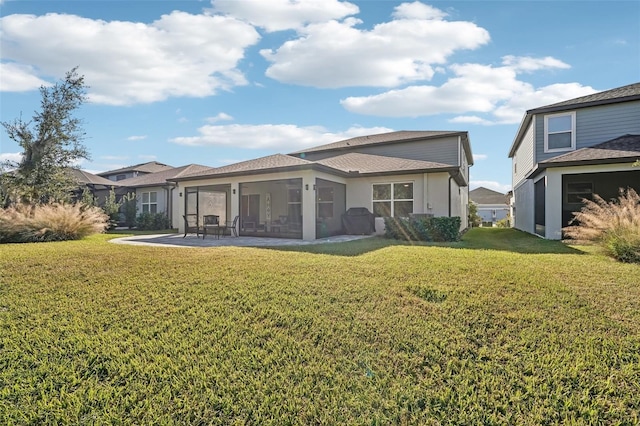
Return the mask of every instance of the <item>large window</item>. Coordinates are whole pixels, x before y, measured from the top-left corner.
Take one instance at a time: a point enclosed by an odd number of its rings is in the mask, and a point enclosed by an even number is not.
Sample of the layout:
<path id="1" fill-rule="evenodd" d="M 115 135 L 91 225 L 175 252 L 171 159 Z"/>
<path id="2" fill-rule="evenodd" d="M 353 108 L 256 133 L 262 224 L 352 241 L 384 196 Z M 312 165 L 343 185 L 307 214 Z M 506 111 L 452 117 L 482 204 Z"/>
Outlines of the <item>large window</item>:
<path id="1" fill-rule="evenodd" d="M 153 191 L 154 192 L 142 192 L 142 213 L 157 213 L 157 192 Z"/>
<path id="2" fill-rule="evenodd" d="M 563 151 L 574 150 L 575 148 L 575 112 L 567 113 L 550 115 L 546 115 L 544 120 L 545 124 L 544 142 L 545 152 Z"/>
<path id="3" fill-rule="evenodd" d="M 410 213 L 413 213 L 413 183 L 409 182 L 404 182 L 400 183 L 373 184 L 373 212 L 376 217 L 408 217 Z"/>

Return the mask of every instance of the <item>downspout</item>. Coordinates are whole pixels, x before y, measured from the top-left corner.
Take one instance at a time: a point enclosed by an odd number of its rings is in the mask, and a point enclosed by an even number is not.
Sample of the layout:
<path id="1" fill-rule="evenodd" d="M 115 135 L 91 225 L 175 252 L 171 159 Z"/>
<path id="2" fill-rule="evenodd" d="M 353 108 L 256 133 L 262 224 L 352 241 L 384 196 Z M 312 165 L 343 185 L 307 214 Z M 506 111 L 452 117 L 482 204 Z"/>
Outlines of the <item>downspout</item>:
<path id="1" fill-rule="evenodd" d="M 449 179 L 448 180 L 448 217 L 451 217 L 451 211 L 452 203 L 451 198 L 452 194 L 451 193 L 451 180 L 453 179 L 453 175 L 450 175 Z"/>

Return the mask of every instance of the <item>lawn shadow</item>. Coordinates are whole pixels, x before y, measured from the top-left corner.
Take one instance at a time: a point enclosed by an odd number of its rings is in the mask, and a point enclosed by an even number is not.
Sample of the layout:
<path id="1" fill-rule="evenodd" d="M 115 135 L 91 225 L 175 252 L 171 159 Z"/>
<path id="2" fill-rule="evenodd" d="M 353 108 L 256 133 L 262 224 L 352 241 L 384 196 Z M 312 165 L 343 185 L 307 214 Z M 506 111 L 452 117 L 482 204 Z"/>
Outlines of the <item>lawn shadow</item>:
<path id="1" fill-rule="evenodd" d="M 560 241 L 548 240 L 511 228 L 473 228 L 463 235 L 461 241 L 448 243 L 444 243 L 409 241 L 404 241 L 389 239 L 382 237 L 374 237 L 355 241 L 302 246 L 262 247 L 269 250 L 287 251 L 344 256 L 357 256 L 391 246 L 438 247 L 477 250 L 496 250 L 524 254 L 586 254 L 588 253 L 572 247 Z"/>

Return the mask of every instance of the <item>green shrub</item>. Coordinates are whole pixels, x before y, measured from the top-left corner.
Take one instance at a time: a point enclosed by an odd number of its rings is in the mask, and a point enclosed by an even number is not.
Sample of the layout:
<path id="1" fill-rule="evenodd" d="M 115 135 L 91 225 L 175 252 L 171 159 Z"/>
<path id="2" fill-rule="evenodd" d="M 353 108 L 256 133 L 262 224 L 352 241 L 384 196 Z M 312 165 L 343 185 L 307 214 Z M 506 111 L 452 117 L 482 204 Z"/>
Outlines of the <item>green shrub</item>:
<path id="1" fill-rule="evenodd" d="M 136 219 L 136 225 L 137 229 L 142 230 L 160 230 L 169 229 L 171 226 L 170 221 L 164 213 L 141 213 Z"/>
<path id="2" fill-rule="evenodd" d="M 0 243 L 33 242 L 62 241 L 79 239 L 92 234 L 103 232 L 108 225 L 108 216 L 99 208 L 78 203 L 73 205 L 67 204 L 49 204 L 33 206 L 29 205 L 21 205 L 0 210 Z"/>
<path id="3" fill-rule="evenodd" d="M 385 217 L 385 237 L 390 238 L 408 241 L 433 241 L 437 242 L 458 241 L 460 237 L 459 231 L 461 223 L 460 217 L 419 217 L 401 218 Z"/>
<path id="4" fill-rule="evenodd" d="M 584 200 L 585 205 L 580 212 L 575 212 L 571 223 L 578 223 L 563 229 L 566 236 L 574 240 L 595 242 L 605 249 L 609 255 L 622 262 L 640 262 L 640 197 L 635 190 L 629 188 L 625 190 L 620 188 L 620 195 L 617 200 L 607 202 L 598 195 L 594 195 L 594 200 Z"/>
<path id="5" fill-rule="evenodd" d="M 126 226 L 130 229 L 134 227 L 136 224 L 137 207 L 136 204 L 136 195 L 134 192 L 130 192 L 123 196 L 121 200 L 125 226 Z"/>

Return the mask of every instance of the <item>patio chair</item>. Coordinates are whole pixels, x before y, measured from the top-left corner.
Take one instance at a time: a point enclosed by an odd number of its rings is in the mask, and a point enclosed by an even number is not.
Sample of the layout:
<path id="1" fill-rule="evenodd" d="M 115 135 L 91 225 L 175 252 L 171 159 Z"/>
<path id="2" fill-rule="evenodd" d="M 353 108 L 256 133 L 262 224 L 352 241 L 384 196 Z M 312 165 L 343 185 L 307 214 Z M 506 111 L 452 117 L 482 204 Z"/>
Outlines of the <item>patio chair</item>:
<path id="1" fill-rule="evenodd" d="M 203 224 L 203 239 L 205 238 L 209 230 L 213 230 L 215 235 L 219 239 L 221 234 L 225 234 L 224 233 L 226 229 L 226 224 L 220 224 L 218 215 L 204 215 L 203 218 L 204 223 Z"/>
<path id="2" fill-rule="evenodd" d="M 188 233 L 196 233 L 196 236 L 199 238 L 200 227 L 198 221 L 198 214 L 187 214 L 183 216 L 185 228 L 185 233 L 183 237 L 184 239 Z"/>
<path id="3" fill-rule="evenodd" d="M 238 235 L 237 230 L 237 226 L 239 218 L 239 214 L 238 216 L 235 216 L 232 222 L 227 221 L 226 224 L 226 228 L 231 230 L 230 231 L 230 236 L 234 236 L 237 237 Z"/>

